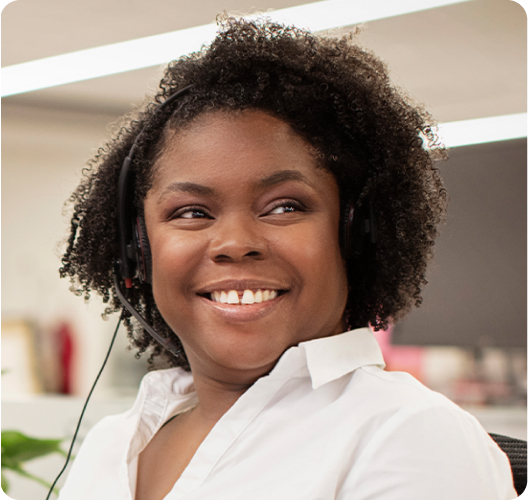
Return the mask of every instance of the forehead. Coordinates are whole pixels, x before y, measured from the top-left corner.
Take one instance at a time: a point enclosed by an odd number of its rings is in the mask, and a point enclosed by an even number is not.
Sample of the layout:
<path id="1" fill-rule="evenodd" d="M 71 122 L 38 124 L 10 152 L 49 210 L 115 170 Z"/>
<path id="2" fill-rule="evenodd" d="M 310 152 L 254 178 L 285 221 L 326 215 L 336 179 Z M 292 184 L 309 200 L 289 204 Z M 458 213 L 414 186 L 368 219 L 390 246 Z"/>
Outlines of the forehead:
<path id="1" fill-rule="evenodd" d="M 253 109 L 241 111 L 220 111 L 204 113 L 183 128 L 176 131 L 167 129 L 164 137 L 162 151 L 154 166 L 154 187 L 168 175 L 189 175 L 198 180 L 202 178 L 224 177 L 230 172 L 238 172 L 241 181 L 250 174 L 266 176 L 283 169 L 300 170 L 303 174 L 314 178 L 332 176 L 327 170 L 322 168 L 316 149 L 292 129 L 288 123 L 263 111 Z"/>

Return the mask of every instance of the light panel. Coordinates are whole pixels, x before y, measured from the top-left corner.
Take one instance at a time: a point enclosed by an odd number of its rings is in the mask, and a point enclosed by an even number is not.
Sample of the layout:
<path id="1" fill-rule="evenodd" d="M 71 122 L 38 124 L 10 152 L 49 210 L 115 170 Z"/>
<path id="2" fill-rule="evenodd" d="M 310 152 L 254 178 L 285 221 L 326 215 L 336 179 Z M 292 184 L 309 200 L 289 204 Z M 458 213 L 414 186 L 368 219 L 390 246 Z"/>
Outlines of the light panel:
<path id="1" fill-rule="evenodd" d="M 163 64 L 200 49 L 203 44 L 212 41 L 217 31 L 216 24 L 208 24 L 172 32 L 79 51 L 23 63 L 2 68 L 1 93 L 3 97 L 74 82 Z M 266 13 L 266 17 L 277 22 L 318 31 L 356 24 L 468 1 L 464 0 L 325 0 Z"/>
<path id="2" fill-rule="evenodd" d="M 500 141 L 517 139 L 527 137 L 527 113 L 513 114 L 445 123 L 438 126 L 438 133 L 442 142 L 449 148 Z"/>

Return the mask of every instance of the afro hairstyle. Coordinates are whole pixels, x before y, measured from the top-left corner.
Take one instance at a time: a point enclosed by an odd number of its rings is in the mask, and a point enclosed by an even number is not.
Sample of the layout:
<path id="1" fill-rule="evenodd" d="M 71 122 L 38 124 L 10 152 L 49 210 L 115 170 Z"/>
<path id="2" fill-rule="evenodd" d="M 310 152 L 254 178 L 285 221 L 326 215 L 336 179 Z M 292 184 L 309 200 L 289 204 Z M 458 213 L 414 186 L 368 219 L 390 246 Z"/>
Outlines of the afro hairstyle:
<path id="1" fill-rule="evenodd" d="M 140 111 L 126 118 L 125 124 L 88 164 L 81 182 L 70 198 L 72 208 L 71 229 L 60 270 L 61 277 L 70 277 L 72 291 L 88 299 L 93 291 L 99 293 L 107 305 L 105 314 L 122 310 L 114 285 L 114 264 L 119 255 L 119 245 L 116 201 L 118 181 L 123 162 L 139 133 L 143 130 L 134 159 L 135 203 L 140 214 L 143 200 L 152 184 L 155 163 L 163 148 L 164 131 L 175 130 L 190 124 L 200 114 L 221 111 L 261 110 L 286 122 L 314 148 L 320 165 L 334 175 L 339 186 L 341 208 L 369 206 L 376 221 L 377 242 L 367 245 L 359 256 L 345 255 L 349 290 L 345 314 L 349 328 L 370 326 L 381 330 L 400 318 L 414 305 L 420 305 L 427 264 L 431 257 L 438 226 L 445 216 L 447 196 L 435 162 L 446 155 L 434 132 L 432 117 L 390 83 L 385 66 L 375 55 L 357 45 L 354 34 L 339 38 L 318 36 L 304 30 L 275 24 L 264 19 L 251 21 L 224 16 L 219 22 L 219 33 L 212 43 L 199 51 L 169 63 L 160 84 L 159 91 Z M 138 349 L 137 356 L 149 349 L 151 362 L 191 369 L 179 340 L 158 311 L 150 284 L 135 280 L 127 298 L 160 335 L 168 338 L 182 350 L 179 356 L 172 356 L 135 322 L 127 311 L 123 312 L 132 344 Z M 173 94 L 190 85 L 192 89 L 158 114 L 155 110 Z"/>

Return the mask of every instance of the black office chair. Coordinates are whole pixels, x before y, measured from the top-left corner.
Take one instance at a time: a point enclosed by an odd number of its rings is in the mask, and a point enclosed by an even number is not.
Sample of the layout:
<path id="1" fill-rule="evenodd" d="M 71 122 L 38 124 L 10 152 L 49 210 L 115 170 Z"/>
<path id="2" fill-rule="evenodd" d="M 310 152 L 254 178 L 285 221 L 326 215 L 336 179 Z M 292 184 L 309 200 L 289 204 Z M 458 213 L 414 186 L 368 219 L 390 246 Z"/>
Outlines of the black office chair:
<path id="1" fill-rule="evenodd" d="M 491 438 L 497 443 L 502 450 L 508 457 L 511 466 L 514 483 L 514 486 L 519 496 L 525 491 L 527 484 L 527 443 L 526 441 L 497 434 L 490 433 Z"/>

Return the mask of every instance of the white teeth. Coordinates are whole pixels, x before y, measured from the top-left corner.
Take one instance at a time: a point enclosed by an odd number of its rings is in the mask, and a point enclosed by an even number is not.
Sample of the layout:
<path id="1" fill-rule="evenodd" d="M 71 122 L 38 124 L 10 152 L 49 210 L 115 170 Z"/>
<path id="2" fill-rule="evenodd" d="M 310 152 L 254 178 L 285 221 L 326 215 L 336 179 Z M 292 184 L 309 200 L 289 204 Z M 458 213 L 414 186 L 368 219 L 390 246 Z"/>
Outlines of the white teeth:
<path id="1" fill-rule="evenodd" d="M 255 301 L 253 292 L 250 290 L 245 290 L 242 297 L 241 302 L 243 304 L 253 304 Z"/>
<path id="2" fill-rule="evenodd" d="M 230 304 L 239 304 L 239 297 L 237 291 L 234 290 L 230 290 L 227 295 L 227 303 Z"/>
<path id="3" fill-rule="evenodd" d="M 238 290 L 220 291 L 213 291 L 210 296 L 212 301 L 227 304 L 242 304 L 246 305 L 263 302 L 274 299 L 278 296 L 277 290 L 258 290 L 254 291 L 247 289 L 243 293 L 241 299 Z"/>

